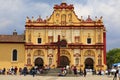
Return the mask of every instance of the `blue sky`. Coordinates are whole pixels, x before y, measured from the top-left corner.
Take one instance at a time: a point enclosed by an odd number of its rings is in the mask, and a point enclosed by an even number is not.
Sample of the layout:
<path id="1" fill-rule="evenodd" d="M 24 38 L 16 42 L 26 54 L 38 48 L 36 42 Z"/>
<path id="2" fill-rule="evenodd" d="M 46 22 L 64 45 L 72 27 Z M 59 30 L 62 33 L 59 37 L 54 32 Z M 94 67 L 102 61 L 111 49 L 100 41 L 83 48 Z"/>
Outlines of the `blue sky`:
<path id="1" fill-rule="evenodd" d="M 75 5 L 74 6 L 75 13 L 77 14 L 79 18 L 80 18 L 82 15 L 85 20 L 87 16 L 90 15 L 92 19 L 96 19 L 95 18 L 96 15 L 98 17 L 103 16 L 103 20 L 106 28 L 107 30 L 107 51 L 114 48 L 120 48 L 120 29 L 120 10 L 119 12 L 120 6 L 120 0 L 4 0 L 0 0 L 0 34 L 12 34 L 15 28 L 19 34 L 22 34 L 24 31 L 25 22 L 26 16 L 29 16 L 31 18 L 33 15 L 36 19 L 39 15 L 43 18 L 47 17 L 45 16 L 50 16 L 52 13 L 54 4 L 59 4 L 63 1 L 66 1 L 66 3 L 71 4 Z"/>

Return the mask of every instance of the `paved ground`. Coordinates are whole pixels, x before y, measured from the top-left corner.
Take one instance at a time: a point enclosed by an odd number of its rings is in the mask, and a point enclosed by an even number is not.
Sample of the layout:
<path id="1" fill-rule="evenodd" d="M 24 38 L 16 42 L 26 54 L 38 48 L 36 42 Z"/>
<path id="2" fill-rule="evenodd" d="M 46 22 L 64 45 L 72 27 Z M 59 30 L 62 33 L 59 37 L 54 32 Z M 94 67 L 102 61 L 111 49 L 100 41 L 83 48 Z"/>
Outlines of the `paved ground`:
<path id="1" fill-rule="evenodd" d="M 103 76 L 93 75 L 95 76 L 91 75 L 87 75 L 86 77 L 80 76 L 69 77 L 65 77 L 51 76 L 36 76 L 34 77 L 30 75 L 25 76 L 21 75 L 0 75 L 0 80 L 113 80 L 113 76 L 109 77 L 111 76 L 107 77 L 109 76 Z"/>

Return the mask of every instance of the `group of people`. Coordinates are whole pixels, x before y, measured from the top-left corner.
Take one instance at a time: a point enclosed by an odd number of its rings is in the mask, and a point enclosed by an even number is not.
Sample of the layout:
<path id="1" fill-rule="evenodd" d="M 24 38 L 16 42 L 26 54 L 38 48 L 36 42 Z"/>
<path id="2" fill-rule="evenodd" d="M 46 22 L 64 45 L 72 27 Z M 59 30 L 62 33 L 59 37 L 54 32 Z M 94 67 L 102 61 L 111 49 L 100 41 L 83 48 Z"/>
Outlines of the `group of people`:
<path id="1" fill-rule="evenodd" d="M 25 66 L 26 67 L 20 68 L 19 69 L 16 65 L 15 67 L 12 66 L 11 68 L 7 69 L 6 68 L 0 69 L 0 74 L 6 75 L 4 74 L 11 75 L 16 75 L 17 74 L 26 76 L 28 74 L 33 75 L 34 78 L 35 74 L 39 74 L 37 73 L 42 74 L 43 72 L 43 70 L 48 70 L 50 68 L 47 67 L 43 68 L 39 68 L 35 66 L 29 69 Z"/>
<path id="2" fill-rule="evenodd" d="M 9 74 L 13 74 L 16 75 L 18 70 L 17 66 L 13 67 L 13 65 L 11 68 L 6 70 L 6 68 L 0 69 L 0 74 L 1 74 L 5 75 L 7 72 L 8 76 Z"/>
<path id="3" fill-rule="evenodd" d="M 4 68 L 0 70 L 0 74 L 6 75 L 4 74 L 11 75 L 16 75 L 18 72 L 19 69 L 19 73 L 21 76 L 22 72 L 23 69 L 21 68 L 17 69 L 19 68 L 17 66 L 13 67 L 12 65 L 12 67 L 8 69 Z"/>
<path id="4" fill-rule="evenodd" d="M 87 73 L 89 73 L 93 75 L 110 75 L 111 74 L 109 70 L 103 71 L 105 70 L 99 69 L 100 70 L 88 69 L 84 68 L 83 70 L 81 69 L 77 69 L 77 67 L 76 66 L 70 67 L 66 66 L 66 67 L 61 68 L 60 73 L 59 71 L 58 76 L 66 76 L 68 74 L 74 73 L 72 74 L 76 75 L 80 74 L 78 75 L 86 77 Z M 120 71 L 119 72 L 120 74 Z M 115 76 L 115 78 L 116 78 L 116 77 Z"/>
<path id="5" fill-rule="evenodd" d="M 78 73 L 78 70 L 76 66 L 75 66 L 71 68 L 67 65 L 66 67 L 62 67 L 59 73 L 58 72 L 58 76 L 65 76 L 69 73 L 70 74 L 72 74 L 72 71 L 76 77 L 78 75 L 76 74 L 84 75 L 84 77 L 85 77 L 87 73 L 85 68 L 83 72 L 80 68 L 80 71 Z"/>
<path id="6" fill-rule="evenodd" d="M 26 76 L 28 74 L 33 75 L 33 77 L 37 74 L 43 74 L 43 72 L 47 70 L 48 72 L 50 69 L 50 67 L 48 66 L 44 66 L 44 68 L 40 68 L 36 67 L 35 66 L 29 69 L 25 66 L 26 67 L 20 68 L 16 67 L 18 66 L 13 67 L 13 66 L 9 69 L 5 69 L 7 68 L 0 69 L 0 74 L 15 75 L 17 74 Z M 88 69 L 81 70 L 83 69 L 77 69 L 77 67 L 75 66 L 70 67 L 68 64 L 66 67 L 62 67 L 59 73 L 58 72 L 58 76 L 66 76 L 68 74 L 72 74 L 73 73 L 76 77 L 78 74 L 85 77 L 87 74 L 87 72 L 90 72 L 86 70 Z M 106 72 L 102 70 L 99 70 L 95 71 L 97 70 L 93 70 L 91 71 L 93 75 L 99 75 L 108 74 L 109 76 L 110 72 L 109 70 Z M 120 80 L 120 68 L 118 68 L 114 74 L 113 80 L 117 80 L 117 77 L 119 77 L 119 80 Z"/>

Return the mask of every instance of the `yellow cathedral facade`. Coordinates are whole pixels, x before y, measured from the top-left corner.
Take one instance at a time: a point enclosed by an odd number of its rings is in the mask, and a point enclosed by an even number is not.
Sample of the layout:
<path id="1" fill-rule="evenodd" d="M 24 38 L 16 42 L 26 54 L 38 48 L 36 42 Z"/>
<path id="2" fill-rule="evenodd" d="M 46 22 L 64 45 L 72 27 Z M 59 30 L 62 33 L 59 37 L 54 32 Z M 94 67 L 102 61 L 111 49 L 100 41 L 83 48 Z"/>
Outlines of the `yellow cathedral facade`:
<path id="1" fill-rule="evenodd" d="M 63 3 L 55 5 L 54 6 L 53 8 L 54 10 L 51 16 L 46 18 L 44 21 L 40 16 L 36 19 L 35 20 L 33 16 L 31 19 L 28 16 L 26 19 L 25 30 L 24 34 L 20 35 L 19 36 L 15 30 L 12 35 L 0 35 L 0 68 L 9 68 L 12 66 L 17 66 L 18 68 L 22 68 L 25 66 L 29 67 L 36 66 L 40 67 L 49 65 L 51 68 L 62 67 L 69 65 L 70 67 L 75 66 L 79 69 L 83 69 L 85 68 L 90 69 L 94 69 L 96 70 L 101 69 L 105 70 L 107 68 L 106 63 L 106 30 L 102 20 L 102 17 L 99 18 L 95 17 L 94 21 L 89 15 L 87 19 L 80 18 L 76 15 L 74 11 L 74 7 L 72 4 L 68 4 L 63 2 Z"/>

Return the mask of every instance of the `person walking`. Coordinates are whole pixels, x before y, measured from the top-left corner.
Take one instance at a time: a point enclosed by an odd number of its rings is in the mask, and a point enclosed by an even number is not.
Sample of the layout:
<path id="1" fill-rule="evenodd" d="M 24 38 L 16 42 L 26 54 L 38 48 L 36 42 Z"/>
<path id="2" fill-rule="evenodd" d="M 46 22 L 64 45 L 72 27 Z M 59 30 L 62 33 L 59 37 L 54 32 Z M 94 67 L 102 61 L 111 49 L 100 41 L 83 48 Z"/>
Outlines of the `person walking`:
<path id="1" fill-rule="evenodd" d="M 34 77 L 36 73 L 36 70 L 33 66 L 32 70 L 32 74 L 33 76 Z"/>
<path id="2" fill-rule="evenodd" d="M 13 65 L 10 70 L 12 75 L 14 74 L 14 70 Z"/>
<path id="3" fill-rule="evenodd" d="M 3 68 L 2 72 L 3 76 L 4 74 L 5 76 L 6 68 Z"/>
<path id="4" fill-rule="evenodd" d="M 22 68 L 19 68 L 19 74 L 22 75 Z"/>
<path id="5" fill-rule="evenodd" d="M 113 80 L 117 80 L 117 76 L 118 70 L 116 70 L 116 72 L 114 74 Z"/>
<path id="6" fill-rule="evenodd" d="M 87 73 L 85 68 L 84 71 L 84 77 L 86 77 L 86 73 Z"/>
<path id="7" fill-rule="evenodd" d="M 75 65 L 73 69 L 74 75 L 78 76 L 77 75 L 77 69 Z"/>
<path id="8" fill-rule="evenodd" d="M 15 76 L 17 74 L 17 70 L 18 70 L 17 66 L 15 66 L 14 72 Z"/>
<path id="9" fill-rule="evenodd" d="M 26 66 L 23 68 L 23 73 L 25 77 L 28 72 L 28 70 Z"/>
<path id="10" fill-rule="evenodd" d="M 118 69 L 118 76 L 119 80 L 120 80 L 120 66 Z"/>

